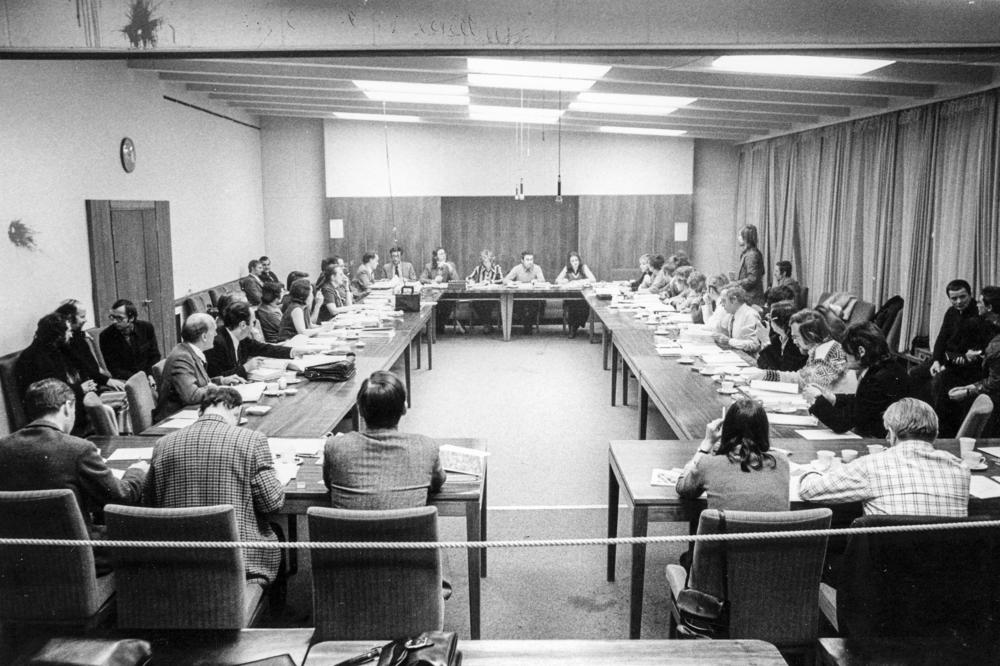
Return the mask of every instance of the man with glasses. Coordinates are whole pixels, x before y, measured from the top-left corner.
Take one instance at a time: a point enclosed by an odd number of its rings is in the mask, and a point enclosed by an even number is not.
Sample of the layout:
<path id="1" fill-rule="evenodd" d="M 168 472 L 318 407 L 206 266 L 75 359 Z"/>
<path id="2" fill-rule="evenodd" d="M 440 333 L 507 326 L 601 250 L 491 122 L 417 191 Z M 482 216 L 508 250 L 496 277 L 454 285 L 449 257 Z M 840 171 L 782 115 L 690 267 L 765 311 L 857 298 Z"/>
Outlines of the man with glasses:
<path id="1" fill-rule="evenodd" d="M 149 322 L 138 319 L 136 306 L 128 299 L 119 299 L 113 303 L 108 316 L 111 324 L 99 333 L 100 348 L 108 370 L 114 379 L 126 380 L 138 371 L 150 373 L 152 368 L 161 358 L 153 325 Z"/>
<path id="2" fill-rule="evenodd" d="M 97 345 L 93 338 L 84 328 L 87 321 L 87 312 L 80 301 L 73 299 L 67 299 L 54 311 L 66 320 L 70 327 L 71 335 L 67 349 L 71 362 L 81 377 L 95 382 L 97 386 L 97 392 L 102 393 L 109 390 L 116 391 L 124 391 L 124 381 L 115 378 L 104 371 L 96 355 Z"/>

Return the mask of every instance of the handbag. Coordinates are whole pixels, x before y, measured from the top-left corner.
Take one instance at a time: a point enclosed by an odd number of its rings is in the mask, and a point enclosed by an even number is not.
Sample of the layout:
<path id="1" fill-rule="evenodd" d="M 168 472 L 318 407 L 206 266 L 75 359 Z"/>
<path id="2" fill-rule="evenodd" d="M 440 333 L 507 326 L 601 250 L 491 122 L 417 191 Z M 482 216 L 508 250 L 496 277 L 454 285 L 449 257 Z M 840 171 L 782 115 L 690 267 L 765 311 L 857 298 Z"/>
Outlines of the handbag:
<path id="1" fill-rule="evenodd" d="M 348 354 L 347 359 L 314 366 L 308 368 L 303 372 L 303 376 L 310 380 L 341 382 L 347 381 L 354 377 L 356 373 L 355 360 L 355 354 Z"/>
<path id="2" fill-rule="evenodd" d="M 728 638 L 729 605 L 728 600 L 728 573 L 727 542 L 723 541 L 721 554 L 722 582 L 723 595 L 721 598 L 686 586 L 678 595 L 675 604 L 679 617 L 677 632 L 679 638 L 694 639 Z M 727 530 L 725 511 L 719 510 L 719 533 L 724 534 Z"/>
<path id="3" fill-rule="evenodd" d="M 395 309 L 405 312 L 420 312 L 421 306 L 419 293 L 415 293 L 412 286 L 402 287 L 401 293 L 395 295 Z"/>
<path id="4" fill-rule="evenodd" d="M 457 649 L 457 636 L 454 632 L 436 631 L 430 631 L 420 635 L 411 641 L 407 639 L 399 639 L 391 642 L 382 649 L 377 666 L 405 666 L 409 665 L 446 666 L 454 666 L 459 656 Z M 422 644 L 424 647 L 409 647 Z"/>

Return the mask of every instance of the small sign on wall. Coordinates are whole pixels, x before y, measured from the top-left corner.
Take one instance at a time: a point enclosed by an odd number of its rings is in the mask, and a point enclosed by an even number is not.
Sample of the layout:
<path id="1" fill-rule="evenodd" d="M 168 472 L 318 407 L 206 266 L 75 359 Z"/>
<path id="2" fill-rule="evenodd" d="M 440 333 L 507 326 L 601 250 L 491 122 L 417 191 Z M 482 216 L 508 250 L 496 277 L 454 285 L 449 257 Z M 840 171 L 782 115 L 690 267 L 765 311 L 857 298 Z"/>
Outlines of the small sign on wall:
<path id="1" fill-rule="evenodd" d="M 329 239 L 344 239 L 344 228 L 343 219 L 329 219 Z"/>
<path id="2" fill-rule="evenodd" d="M 689 223 L 674 223 L 674 242 L 684 242 L 688 241 L 688 231 Z"/>

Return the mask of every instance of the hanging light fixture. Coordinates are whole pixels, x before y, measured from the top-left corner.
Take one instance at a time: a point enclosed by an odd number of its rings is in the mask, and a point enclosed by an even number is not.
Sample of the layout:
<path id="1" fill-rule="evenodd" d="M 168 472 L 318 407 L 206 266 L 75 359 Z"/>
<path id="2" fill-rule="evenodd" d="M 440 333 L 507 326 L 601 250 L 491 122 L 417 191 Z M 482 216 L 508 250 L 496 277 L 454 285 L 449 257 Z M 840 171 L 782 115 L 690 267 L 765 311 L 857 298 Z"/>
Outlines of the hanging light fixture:
<path id="1" fill-rule="evenodd" d="M 560 114 L 557 129 L 557 184 L 555 202 L 561 204 L 563 200 L 562 195 L 561 168 L 561 129 L 562 109 L 561 90 L 559 93 L 559 106 Z"/>

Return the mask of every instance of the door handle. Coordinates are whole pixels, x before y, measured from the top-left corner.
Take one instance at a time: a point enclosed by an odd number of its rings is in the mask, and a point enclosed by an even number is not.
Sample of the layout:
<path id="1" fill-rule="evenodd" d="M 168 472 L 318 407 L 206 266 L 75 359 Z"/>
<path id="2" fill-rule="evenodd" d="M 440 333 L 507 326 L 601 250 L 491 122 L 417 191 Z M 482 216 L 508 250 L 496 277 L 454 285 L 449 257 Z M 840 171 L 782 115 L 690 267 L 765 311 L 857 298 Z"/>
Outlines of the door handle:
<path id="1" fill-rule="evenodd" d="M 146 299 L 142 301 L 142 305 L 148 307 L 152 302 L 152 300 L 150 299 Z"/>

